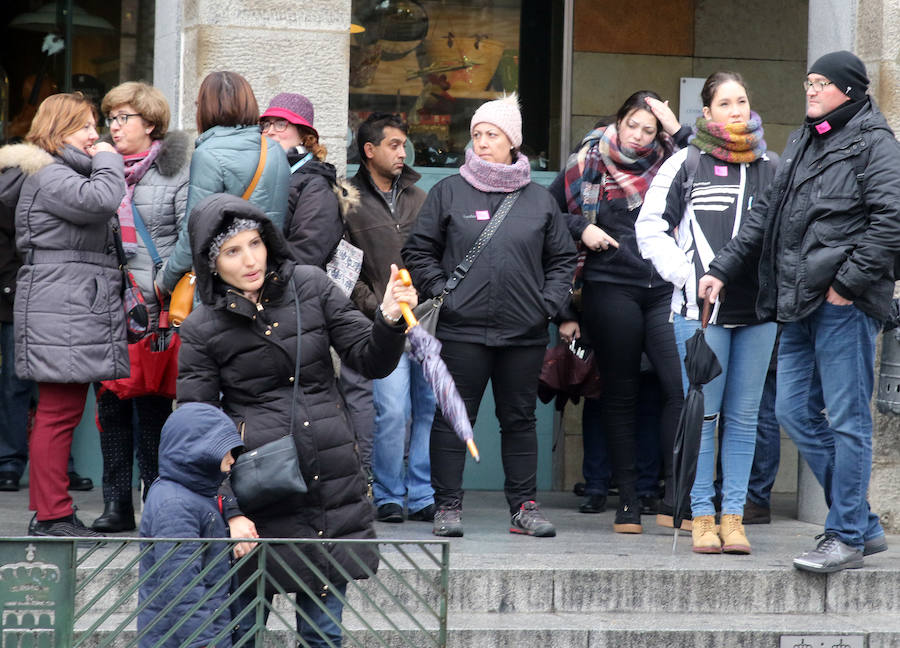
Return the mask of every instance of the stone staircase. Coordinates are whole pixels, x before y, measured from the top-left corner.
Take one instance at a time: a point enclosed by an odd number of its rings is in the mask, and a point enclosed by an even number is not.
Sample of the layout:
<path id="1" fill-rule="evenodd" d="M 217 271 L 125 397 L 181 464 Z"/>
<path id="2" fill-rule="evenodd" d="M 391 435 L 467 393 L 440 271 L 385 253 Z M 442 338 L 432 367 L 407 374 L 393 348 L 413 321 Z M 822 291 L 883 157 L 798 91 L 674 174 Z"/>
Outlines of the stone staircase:
<path id="1" fill-rule="evenodd" d="M 791 567 L 792 556 L 812 545 L 816 526 L 778 517 L 772 525 L 747 527 L 755 552 L 750 556 L 702 556 L 691 553 L 688 534 L 683 534 L 673 555 L 671 531 L 657 528 L 646 517 L 644 535 L 623 537 L 611 532 L 612 514 L 585 516 L 571 510 L 572 496 L 558 498 L 566 505 L 543 506 L 560 531 L 556 539 L 535 539 L 508 534 L 502 498 L 490 493 L 479 505 L 465 506 L 466 537 L 451 540 L 447 646 L 454 648 L 530 648 L 672 647 L 811 648 L 900 648 L 900 536 L 888 536 L 890 551 L 867 558 L 865 568 L 825 576 L 801 572 Z M 385 591 L 402 591 L 389 569 L 378 572 L 384 587 L 368 581 L 361 586 L 371 600 L 352 588 L 349 595 L 360 616 L 345 610 L 344 621 L 357 641 L 345 639 L 344 646 L 429 646 L 412 620 L 399 614 Z M 406 539 L 431 540 L 429 525 L 408 523 L 401 525 L 378 525 L 379 536 Z M 425 628 L 437 628 L 416 598 L 407 593 L 400 598 Z M 420 572 L 401 568 L 403 577 L 431 586 L 438 581 L 438 570 L 429 567 Z M 273 633 L 266 645 L 289 646 L 283 633 Z M 385 644 L 372 637 L 361 619 L 382 634 Z M 429 594 L 425 601 L 436 607 L 437 595 Z M 285 602 L 280 605 L 288 619 L 292 616 Z M 129 577 L 115 587 L 124 591 Z M 384 616 L 374 611 L 375 605 L 387 611 Z"/>

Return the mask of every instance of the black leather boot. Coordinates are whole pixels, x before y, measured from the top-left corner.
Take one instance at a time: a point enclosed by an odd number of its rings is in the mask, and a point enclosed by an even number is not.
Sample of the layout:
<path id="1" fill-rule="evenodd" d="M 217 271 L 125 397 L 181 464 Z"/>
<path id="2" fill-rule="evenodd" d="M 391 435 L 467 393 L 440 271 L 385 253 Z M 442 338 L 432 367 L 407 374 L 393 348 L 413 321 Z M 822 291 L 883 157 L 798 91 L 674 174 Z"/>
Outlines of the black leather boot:
<path id="1" fill-rule="evenodd" d="M 81 476 L 81 475 L 74 471 L 70 471 L 68 474 L 69 483 L 68 490 L 77 491 L 89 491 L 93 489 L 93 481 L 88 477 Z"/>
<path id="2" fill-rule="evenodd" d="M 107 533 L 111 533 L 134 530 L 136 529 L 133 505 L 131 501 L 112 501 L 104 503 L 104 510 L 101 516 L 93 522 L 92 527 L 94 530 Z"/>

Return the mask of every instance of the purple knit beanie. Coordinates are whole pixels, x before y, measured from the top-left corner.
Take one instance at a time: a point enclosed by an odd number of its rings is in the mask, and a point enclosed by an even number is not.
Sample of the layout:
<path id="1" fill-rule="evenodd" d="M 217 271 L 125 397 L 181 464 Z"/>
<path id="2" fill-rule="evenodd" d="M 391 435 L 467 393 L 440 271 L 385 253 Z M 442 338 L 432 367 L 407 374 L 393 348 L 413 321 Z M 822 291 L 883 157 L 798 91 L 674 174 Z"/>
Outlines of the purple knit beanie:
<path id="1" fill-rule="evenodd" d="M 476 111 L 470 123 L 470 135 L 475 126 L 480 123 L 490 123 L 501 129 L 516 149 L 520 148 L 522 143 L 522 120 L 516 92 L 499 99 L 482 104 Z"/>
<path id="2" fill-rule="evenodd" d="M 269 106 L 259 118 L 271 117 L 282 118 L 293 124 L 308 127 L 318 138 L 318 133 L 313 126 L 314 118 L 314 109 L 312 103 L 304 96 L 294 93 L 280 93 L 271 100 Z"/>

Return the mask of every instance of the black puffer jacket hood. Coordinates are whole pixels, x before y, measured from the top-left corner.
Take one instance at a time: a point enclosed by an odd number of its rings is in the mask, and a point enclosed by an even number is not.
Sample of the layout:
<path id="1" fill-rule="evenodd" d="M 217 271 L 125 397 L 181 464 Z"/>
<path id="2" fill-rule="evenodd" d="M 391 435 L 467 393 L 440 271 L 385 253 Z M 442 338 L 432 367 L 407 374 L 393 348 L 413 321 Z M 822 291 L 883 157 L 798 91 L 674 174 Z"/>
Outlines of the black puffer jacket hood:
<path id="1" fill-rule="evenodd" d="M 268 268 L 266 283 L 280 283 L 279 277 L 289 277 L 294 264 L 283 235 L 258 207 L 239 197 L 228 194 L 213 194 L 203 199 L 191 212 L 188 226 L 193 260 L 193 265 L 197 278 L 197 289 L 201 302 L 213 306 L 223 300 L 228 286 L 212 274 L 208 255 L 212 241 L 227 225 L 237 218 L 251 219 L 260 223 L 259 231 L 267 249 L 268 260 L 267 264 Z"/>

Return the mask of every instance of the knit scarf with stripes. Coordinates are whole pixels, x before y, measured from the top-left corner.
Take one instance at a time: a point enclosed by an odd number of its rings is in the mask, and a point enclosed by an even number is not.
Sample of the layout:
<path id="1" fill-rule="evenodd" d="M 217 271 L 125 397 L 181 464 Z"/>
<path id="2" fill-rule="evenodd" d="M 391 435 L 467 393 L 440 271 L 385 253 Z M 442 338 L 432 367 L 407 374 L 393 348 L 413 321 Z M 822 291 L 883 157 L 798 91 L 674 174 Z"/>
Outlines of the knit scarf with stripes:
<path id="1" fill-rule="evenodd" d="M 701 150 L 721 161 L 737 163 L 750 163 L 760 158 L 766 152 L 766 143 L 763 138 L 764 131 L 759 115 L 751 111 L 749 121 L 727 124 L 713 121 L 700 117 L 696 120 L 695 133 L 688 141 Z"/>

